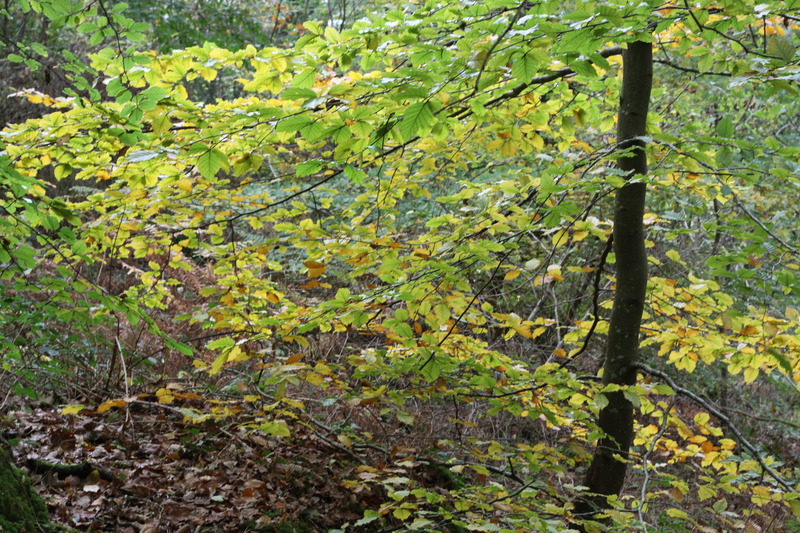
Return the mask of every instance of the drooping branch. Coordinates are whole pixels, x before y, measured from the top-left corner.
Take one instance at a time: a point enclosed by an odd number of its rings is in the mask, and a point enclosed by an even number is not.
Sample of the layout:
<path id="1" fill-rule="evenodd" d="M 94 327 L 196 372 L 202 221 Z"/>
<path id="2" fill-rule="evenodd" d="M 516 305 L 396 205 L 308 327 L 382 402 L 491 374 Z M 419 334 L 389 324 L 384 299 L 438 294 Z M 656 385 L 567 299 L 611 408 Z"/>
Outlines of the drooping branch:
<path id="1" fill-rule="evenodd" d="M 652 376 L 657 377 L 665 382 L 677 393 L 689 398 L 702 407 L 726 426 L 741 444 L 759 464 L 763 470 L 767 473 L 783 488 L 790 493 L 796 490 L 788 484 L 773 468 L 766 464 L 756 448 L 746 439 L 742 433 L 730 419 L 718 409 L 693 392 L 676 384 L 674 380 L 668 375 L 660 370 L 654 369 L 642 363 L 636 363 L 636 368 Z"/>

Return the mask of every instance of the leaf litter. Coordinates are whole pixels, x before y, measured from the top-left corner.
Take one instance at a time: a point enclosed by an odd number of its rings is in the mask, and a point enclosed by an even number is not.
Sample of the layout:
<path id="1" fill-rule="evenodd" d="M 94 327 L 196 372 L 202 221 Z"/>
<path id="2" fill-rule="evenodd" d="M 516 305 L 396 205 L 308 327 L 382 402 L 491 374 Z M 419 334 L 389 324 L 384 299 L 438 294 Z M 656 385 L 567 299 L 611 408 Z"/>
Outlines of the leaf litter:
<path id="1" fill-rule="evenodd" d="M 122 410 L 99 414 L 87 409 L 75 415 L 63 415 L 59 409 L 45 408 L 13 411 L 5 418 L 3 432 L 11 442 L 16 464 L 21 465 L 32 459 L 62 466 L 88 462 L 114 475 L 111 482 L 104 480 L 96 469 L 84 478 L 47 473 L 31 475 L 35 488 L 48 503 L 52 520 L 83 531 L 115 531 L 121 533 L 275 531 L 324 531 L 361 518 L 368 493 L 347 488 L 342 481 L 353 477 L 357 464 L 341 450 L 330 447 L 303 424 L 293 424 L 291 437 L 272 437 L 242 429 L 221 428 L 214 420 L 197 425 L 186 424 L 179 413 L 162 409 L 159 404 L 139 405 L 133 419 Z"/>

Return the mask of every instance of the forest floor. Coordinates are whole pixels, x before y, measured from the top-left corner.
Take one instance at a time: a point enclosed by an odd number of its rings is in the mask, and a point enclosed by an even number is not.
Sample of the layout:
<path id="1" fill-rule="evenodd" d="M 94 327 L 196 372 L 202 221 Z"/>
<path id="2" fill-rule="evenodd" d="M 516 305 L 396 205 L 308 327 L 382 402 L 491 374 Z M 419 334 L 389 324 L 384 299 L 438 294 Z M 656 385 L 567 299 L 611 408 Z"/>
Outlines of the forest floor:
<path id="1" fill-rule="evenodd" d="M 69 409 L 50 406 L 33 407 L 16 398 L 6 396 L 0 434 L 11 443 L 16 464 L 29 469 L 35 490 L 47 501 L 52 520 L 80 531 L 134 533 L 219 533 L 226 532 L 305 533 L 337 531 L 364 531 L 365 510 L 377 510 L 388 523 L 382 531 L 395 531 L 403 524 L 393 524 L 390 501 L 379 481 L 387 476 L 446 495 L 449 480 L 425 458 L 437 454 L 458 455 L 457 448 L 435 449 L 446 441 L 436 440 L 433 448 L 415 447 L 425 435 L 411 435 L 399 424 L 391 427 L 380 445 L 359 445 L 301 411 L 287 423 L 287 436 L 270 436 L 241 424 L 249 409 L 257 412 L 258 406 L 238 401 L 239 416 L 193 423 L 185 414 L 190 408 L 209 413 L 220 406 L 208 400 L 170 404 L 138 399 L 100 413 L 90 407 L 69 415 Z M 797 532 L 799 526 L 778 506 L 771 505 L 757 512 L 747 524 L 747 532 Z M 698 502 L 693 517 L 707 524 L 696 531 L 718 531 L 704 503 Z M 680 525 L 659 519 L 658 533 L 688 532 Z M 67 466 L 76 467 L 80 475 L 63 475 L 54 470 Z M 447 432 L 434 414 L 429 414 L 438 430 Z M 357 423 L 365 426 L 370 422 L 360 418 Z M 652 503 L 660 507 L 670 502 Z"/>
<path id="2" fill-rule="evenodd" d="M 12 411 L 3 422 L 3 431 L 14 444 L 13 449 L 17 465 L 35 462 L 40 466 L 32 476 L 36 490 L 46 499 L 53 521 L 84 531 L 118 532 L 122 533 L 274 531 L 284 533 L 326 531 L 361 519 L 365 507 L 371 507 L 371 492 L 355 481 L 368 476 L 370 467 L 363 467 L 347 449 L 330 441 L 300 420 L 294 422 L 290 437 L 272 437 L 207 421 L 199 425 L 186 424 L 178 409 L 154 403 L 134 404 L 135 414 L 122 409 L 101 414 L 87 409 L 75 415 L 66 415 L 54 408 Z M 82 477 L 74 475 L 60 476 L 42 467 L 43 461 L 57 465 L 91 464 Z"/>

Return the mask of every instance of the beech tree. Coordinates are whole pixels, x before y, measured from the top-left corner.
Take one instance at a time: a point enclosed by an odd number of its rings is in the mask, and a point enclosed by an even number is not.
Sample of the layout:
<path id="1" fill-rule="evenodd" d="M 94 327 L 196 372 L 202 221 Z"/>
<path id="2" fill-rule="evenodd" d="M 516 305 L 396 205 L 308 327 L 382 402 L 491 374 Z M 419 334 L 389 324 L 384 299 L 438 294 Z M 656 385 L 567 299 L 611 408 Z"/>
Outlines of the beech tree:
<path id="1" fill-rule="evenodd" d="M 647 276 L 644 225 L 646 184 L 640 183 L 627 183 L 617 190 L 612 235 L 617 263 L 615 296 L 610 320 L 603 372 L 603 382 L 608 385 L 634 386 L 636 382 L 640 330 L 646 294 Z M 589 501 L 598 508 L 607 506 L 601 497 L 618 495 L 624 486 L 629 447 L 633 439 L 634 411 L 632 402 L 626 398 L 621 390 L 608 393 L 608 402 L 598 413 L 598 425 L 605 435 L 598 442 L 594 457 L 586 476 L 586 483 L 589 493 L 601 496 L 584 501 L 575 508 L 579 515 L 590 511 Z M 619 150 L 632 150 L 630 156 L 619 160 L 618 165 L 630 180 L 647 173 L 647 157 L 643 147 L 652 81 L 652 45 L 648 42 L 632 42 L 625 53 L 617 137 Z"/>
<path id="2" fill-rule="evenodd" d="M 371 409 L 412 430 L 436 431 L 417 410 L 421 404 L 444 412 L 455 436 L 407 453 L 367 431 L 341 429 L 329 443 L 349 452 L 386 450 L 385 466 L 362 465 L 347 487 L 379 487 L 386 500 L 355 524 L 426 530 L 537 531 L 580 529 L 647 530 L 663 516 L 700 527 L 750 528 L 778 512 L 800 513 L 796 492 L 778 462 L 756 449 L 724 410 L 694 393 L 686 381 L 702 367 L 724 372 L 725 380 L 746 385 L 760 379 L 798 383 L 797 253 L 789 226 L 772 219 L 751 194 L 780 197 L 774 180 L 794 180 L 796 151 L 770 119 L 796 92 L 796 5 L 789 3 L 694 2 L 419 2 L 358 20 L 346 30 L 308 20 L 294 47 L 224 49 L 208 42 L 169 52 L 152 52 L 137 44 L 145 29 L 125 15 L 125 6 L 25 0 L 21 5 L 74 26 L 93 42 L 112 41 L 85 65 L 73 64 L 72 89 L 64 96 L 28 91 L 17 95 L 51 112 L 2 131 L 4 215 L 0 224 L 3 291 L 48 301 L 51 320 L 74 321 L 90 332 L 99 323 L 119 330 L 103 368 L 133 384 L 126 360 L 143 360 L 136 332 L 147 331 L 162 342 L 161 354 L 215 378 L 240 369 L 252 377 L 240 401 L 265 404 L 242 427 L 288 438 L 299 420 L 314 424 L 316 414 Z M 222 72 L 235 72 L 241 97 L 204 103 L 190 92 L 193 81 L 213 81 Z M 397 474 L 411 464 L 436 464 L 462 480 L 446 492 Z M 116 394 L 97 405 L 69 405 L 64 412 L 124 408 L 138 396 Z M 212 413 L 183 407 L 187 422 L 235 418 L 236 410 L 222 406 Z M 4 368 L 13 372 L 26 357 L 18 343 L 4 341 Z M 753 283 L 768 261 L 770 297 L 759 297 Z M 504 425 L 504 437 L 482 438 L 472 430 L 488 424 Z M 687 498 L 700 502 L 708 516 L 690 518 L 681 506 Z M 167 387 L 148 392 L 167 405 L 181 395 Z M 72 184 L 70 195 L 56 197 L 47 188 L 59 182 Z M 176 321 L 193 333 L 182 338 L 164 333 Z M 745 94 L 761 106 L 757 112 L 737 108 Z M 696 403 L 692 409 L 678 409 L 678 395 Z M 191 308 L 173 306 L 178 298 L 195 302 Z M 696 488 L 685 480 L 695 468 Z"/>

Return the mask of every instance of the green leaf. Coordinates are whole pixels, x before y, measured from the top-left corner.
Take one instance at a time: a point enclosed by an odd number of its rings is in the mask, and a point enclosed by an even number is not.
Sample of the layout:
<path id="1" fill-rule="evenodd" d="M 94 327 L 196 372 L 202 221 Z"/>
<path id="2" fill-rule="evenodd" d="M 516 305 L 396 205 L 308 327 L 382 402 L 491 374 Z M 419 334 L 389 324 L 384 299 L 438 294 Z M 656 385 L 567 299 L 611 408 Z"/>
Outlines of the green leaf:
<path id="1" fill-rule="evenodd" d="M 222 348 L 231 347 L 235 345 L 235 341 L 229 337 L 224 337 L 211 342 L 207 345 L 207 349 L 214 350 Z"/>
<path id="2" fill-rule="evenodd" d="M 797 48 L 792 44 L 790 40 L 784 37 L 774 35 L 768 40 L 767 47 L 767 53 L 770 55 L 775 56 L 787 62 L 793 60 Z"/>
<path id="3" fill-rule="evenodd" d="M 97 24 L 93 22 L 86 22 L 79 25 L 75 30 L 79 33 L 89 33 L 97 30 L 98 28 Z"/>
<path id="4" fill-rule="evenodd" d="M 434 111 L 430 99 L 422 102 L 417 102 L 411 105 L 405 110 L 404 117 L 398 126 L 400 133 L 404 140 L 408 140 L 419 134 L 425 129 L 430 127 L 434 120 Z"/>
<path id="5" fill-rule="evenodd" d="M 415 416 L 411 414 L 404 411 L 396 411 L 396 416 L 399 421 L 407 425 L 414 425 Z"/>
<path id="6" fill-rule="evenodd" d="M 345 288 L 338 289 L 335 298 L 336 302 L 347 302 L 350 298 L 351 294 L 350 290 Z"/>
<path id="7" fill-rule="evenodd" d="M 355 184 L 363 184 L 366 173 L 348 164 L 344 168 L 344 174 L 349 180 Z"/>
<path id="8" fill-rule="evenodd" d="M 295 170 L 297 177 L 304 177 L 319 172 L 323 167 L 323 163 L 318 160 L 310 160 L 295 166 Z"/>
<path id="9" fill-rule="evenodd" d="M 716 127 L 716 134 L 721 137 L 726 138 L 732 138 L 735 130 L 732 120 L 728 117 L 724 117 L 723 119 L 719 121 Z"/>
<path id="10" fill-rule="evenodd" d="M 312 119 L 306 115 L 294 115 L 286 118 L 280 121 L 275 128 L 277 132 L 295 132 L 306 126 L 312 122 Z"/>
<path id="11" fill-rule="evenodd" d="M 570 64 L 570 66 L 576 73 L 584 76 L 593 78 L 597 77 L 597 73 L 593 66 L 590 62 L 584 61 L 575 61 Z"/>
<path id="12" fill-rule="evenodd" d="M 536 74 L 538 64 L 532 54 L 526 53 L 514 61 L 512 65 L 512 73 L 519 81 L 526 82 L 530 81 Z"/>
<path id="13" fill-rule="evenodd" d="M 158 86 L 152 86 L 145 90 L 140 93 L 140 97 L 144 100 L 159 101 L 163 99 L 168 95 L 167 91 L 163 88 Z"/>
<path id="14" fill-rule="evenodd" d="M 311 89 L 315 83 L 316 77 L 316 69 L 307 69 L 296 75 L 292 80 L 292 86 L 295 87 L 305 89 Z M 316 96 L 315 93 L 312 97 Z"/>
<path id="15" fill-rule="evenodd" d="M 716 160 L 717 164 L 721 167 L 726 167 L 732 164 L 733 160 L 733 153 L 731 149 L 726 146 L 724 146 L 718 150 L 716 154 Z"/>
<path id="16" fill-rule="evenodd" d="M 166 346 L 170 349 L 174 350 L 185 355 L 189 356 L 193 355 L 194 351 L 189 345 L 176 341 L 168 337 L 164 337 L 164 342 Z M 138 323 L 138 315 L 134 313 L 128 313 L 127 315 L 132 324 Z M 131 317 L 135 315 L 135 320 Z"/>
<path id="17" fill-rule="evenodd" d="M 197 168 L 203 177 L 207 179 L 211 179 L 215 177 L 218 171 L 222 169 L 228 170 L 228 160 L 226 155 L 217 149 L 210 149 L 199 157 L 197 165 Z"/>
<path id="18" fill-rule="evenodd" d="M 35 257 L 35 250 L 31 247 L 27 245 L 22 244 L 17 248 L 12 251 L 12 253 L 16 260 L 23 269 L 27 269 L 35 267 L 34 255 Z"/>
<path id="19" fill-rule="evenodd" d="M 413 331 L 411 327 L 408 323 L 399 321 L 391 320 L 387 320 L 384 324 L 397 334 L 400 338 L 405 339 L 409 339 L 414 337 Z"/>
<path id="20" fill-rule="evenodd" d="M 278 421 L 264 423 L 259 426 L 259 429 L 263 432 L 270 435 L 287 437 L 291 435 L 290 431 L 285 421 L 281 420 L 276 420 Z"/>
<path id="21" fill-rule="evenodd" d="M 356 521 L 353 525 L 358 526 L 365 525 L 374 521 L 380 518 L 380 514 L 377 511 L 368 509 L 364 511 L 364 517 Z"/>
<path id="22" fill-rule="evenodd" d="M 309 99 L 316 98 L 316 94 L 313 90 L 305 88 L 294 87 L 290 87 L 281 92 L 281 98 L 286 100 L 305 99 Z"/>

